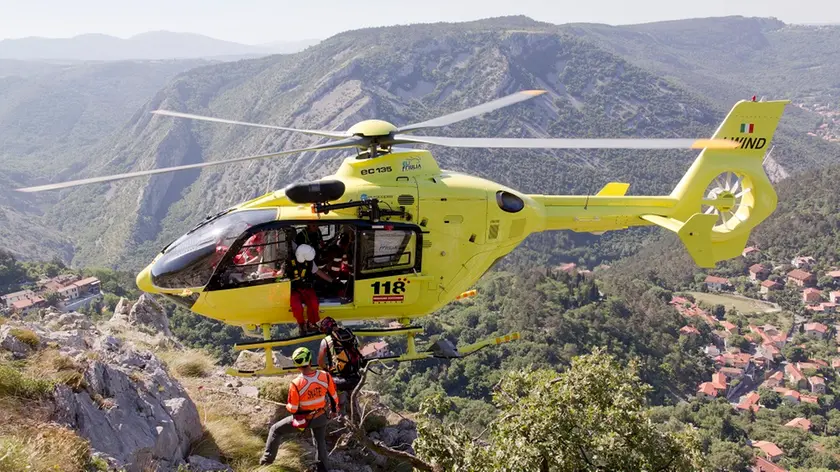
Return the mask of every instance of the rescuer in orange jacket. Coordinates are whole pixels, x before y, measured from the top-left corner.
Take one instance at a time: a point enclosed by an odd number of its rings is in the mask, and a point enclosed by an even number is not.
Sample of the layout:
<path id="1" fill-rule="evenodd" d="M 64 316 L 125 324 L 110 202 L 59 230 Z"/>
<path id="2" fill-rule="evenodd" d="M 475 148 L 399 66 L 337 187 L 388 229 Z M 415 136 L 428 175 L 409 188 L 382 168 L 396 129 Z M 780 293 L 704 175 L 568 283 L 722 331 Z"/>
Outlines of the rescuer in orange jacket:
<path id="1" fill-rule="evenodd" d="M 335 415 L 339 407 L 337 391 L 331 375 L 327 372 L 315 369 L 310 364 L 312 356 L 309 348 L 301 347 L 293 352 L 292 360 L 299 370 L 301 374 L 290 384 L 286 408 L 292 415 L 274 424 L 269 431 L 264 453 L 260 461 L 260 465 L 272 464 L 275 459 L 282 437 L 288 434 L 310 429 L 317 445 L 317 467 L 319 472 L 328 472 L 327 462 L 326 429 L 329 418 L 327 414 Z M 327 395 L 332 399 L 328 406 Z"/>

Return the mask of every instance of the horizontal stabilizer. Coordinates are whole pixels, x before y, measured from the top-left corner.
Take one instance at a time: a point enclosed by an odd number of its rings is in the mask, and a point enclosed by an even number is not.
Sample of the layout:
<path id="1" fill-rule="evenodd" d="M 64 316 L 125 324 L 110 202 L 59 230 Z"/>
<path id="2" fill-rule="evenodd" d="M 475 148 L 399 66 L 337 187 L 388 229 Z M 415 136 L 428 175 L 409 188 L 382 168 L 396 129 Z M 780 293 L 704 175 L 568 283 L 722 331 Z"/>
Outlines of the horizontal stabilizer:
<path id="1" fill-rule="evenodd" d="M 696 213 L 685 222 L 657 215 L 642 215 L 641 218 L 677 233 L 687 250 L 698 266 L 706 268 L 715 268 L 716 259 L 714 255 L 712 243 L 712 230 L 718 219 L 719 215 Z"/>
<path id="2" fill-rule="evenodd" d="M 611 182 L 603 187 L 595 196 L 601 196 L 620 197 L 625 195 L 629 187 L 629 183 Z"/>

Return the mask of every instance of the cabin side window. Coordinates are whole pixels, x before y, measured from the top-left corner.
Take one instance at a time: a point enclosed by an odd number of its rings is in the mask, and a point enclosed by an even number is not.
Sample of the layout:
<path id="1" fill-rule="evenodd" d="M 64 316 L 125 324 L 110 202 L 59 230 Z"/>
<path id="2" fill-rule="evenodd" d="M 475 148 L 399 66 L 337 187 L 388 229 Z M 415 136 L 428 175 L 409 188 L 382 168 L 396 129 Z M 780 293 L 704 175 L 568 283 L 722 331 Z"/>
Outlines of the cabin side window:
<path id="1" fill-rule="evenodd" d="M 228 287 L 251 285 L 251 282 L 272 281 L 278 277 L 282 265 L 288 258 L 290 254 L 290 245 L 289 230 L 285 228 L 271 228 L 259 231 L 250 235 L 239 248 L 231 260 L 222 277 Z"/>
<path id="2" fill-rule="evenodd" d="M 396 229 L 387 226 L 383 228 L 365 229 L 360 231 L 359 236 L 360 264 L 359 271 L 360 275 L 373 275 L 385 272 L 398 271 L 410 271 L 415 267 L 416 259 L 417 233 L 409 229 Z"/>

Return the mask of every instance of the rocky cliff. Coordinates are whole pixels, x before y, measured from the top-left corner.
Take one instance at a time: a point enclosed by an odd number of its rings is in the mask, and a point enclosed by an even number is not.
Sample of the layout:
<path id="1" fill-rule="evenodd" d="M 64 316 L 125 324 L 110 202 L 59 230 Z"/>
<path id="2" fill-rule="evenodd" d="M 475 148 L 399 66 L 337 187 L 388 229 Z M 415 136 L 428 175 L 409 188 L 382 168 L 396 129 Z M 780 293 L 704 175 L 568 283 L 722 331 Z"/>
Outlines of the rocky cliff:
<path id="1" fill-rule="evenodd" d="M 227 377 L 211 357 L 198 350 L 188 349 L 170 334 L 166 313 L 155 300 L 145 295 L 135 302 L 121 299 L 110 319 L 97 324 L 83 314 L 48 311 L 18 319 L 1 319 L 0 330 L 0 428 L 0 471 L 32 470 L 123 470 L 127 472 L 293 470 L 304 470 L 314 459 L 314 449 L 305 438 L 292 438 L 282 447 L 275 467 L 258 469 L 257 463 L 269 426 L 287 414 L 284 407 L 289 379 L 236 379 Z M 373 417 L 367 427 L 373 437 L 391 446 L 409 450 L 416 435 L 413 421 L 392 413 Z M 344 472 L 398 470 L 388 459 L 350 445 L 332 452 L 332 470 Z M 237 363 L 259 362 L 258 355 L 242 353 Z M 330 435 L 330 448 L 339 439 L 340 431 Z M 277 363 L 288 359 L 276 356 Z"/>

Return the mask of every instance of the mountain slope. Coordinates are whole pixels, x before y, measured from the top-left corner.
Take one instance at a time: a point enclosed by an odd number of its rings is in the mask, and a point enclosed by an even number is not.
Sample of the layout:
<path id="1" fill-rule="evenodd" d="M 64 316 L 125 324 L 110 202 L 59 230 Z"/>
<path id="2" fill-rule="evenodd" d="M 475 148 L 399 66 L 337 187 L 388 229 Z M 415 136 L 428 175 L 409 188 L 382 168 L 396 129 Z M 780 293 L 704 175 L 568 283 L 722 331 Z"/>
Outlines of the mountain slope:
<path id="1" fill-rule="evenodd" d="M 43 217 L 44 210 L 51 207 L 58 212 L 67 211 L 55 195 L 34 196 L 16 192 L 11 189 L 23 186 L 35 176 L 57 177 L 83 169 L 91 160 L 94 146 L 125 123 L 152 94 L 177 74 L 209 62 L 197 60 L 179 61 L 133 61 L 105 63 L 51 64 L 17 61 L 0 61 L 0 114 L 0 244 L 24 259 L 38 258 L 47 259 L 57 256 L 66 261 L 71 259 L 74 251 L 72 242 L 53 226 L 51 219 Z M 83 214 L 87 209 L 77 208 Z"/>
<path id="2" fill-rule="evenodd" d="M 528 103 L 453 126 L 441 133 L 471 136 L 708 136 L 723 117 L 722 112 L 687 92 L 641 70 L 612 55 L 566 35 L 553 33 L 537 22 L 529 32 L 518 20 L 511 29 L 499 24 L 431 25 L 363 30 L 338 35 L 298 55 L 216 65 L 190 71 L 167 86 L 122 130 L 123 137 L 107 144 L 110 162 L 98 174 L 219 159 L 311 144 L 310 137 L 149 116 L 148 110 L 162 108 L 306 128 L 346 129 L 361 119 L 376 117 L 399 123 L 410 123 L 483 102 L 521 89 L 546 88 L 550 93 Z M 68 218 L 55 211 L 50 213 L 62 229 L 80 241 L 97 241 L 80 250 L 76 263 L 121 263 L 134 268 L 204 215 L 295 180 L 311 178 L 335 170 L 343 154 L 323 153 L 316 158 L 310 154 L 155 177 L 69 191 L 61 196 L 65 206 L 92 209 L 89 219 Z M 631 192 L 669 192 L 696 154 L 682 151 L 637 153 L 434 149 L 443 167 L 471 172 L 529 192 L 592 192 L 608 181 L 622 178 L 634 183 Z M 122 240 L 96 238 L 108 225 Z"/>
<path id="3" fill-rule="evenodd" d="M 152 116 L 147 112 L 161 108 L 304 128 L 346 129 L 360 120 L 376 117 L 402 125 L 451 112 L 522 89 L 543 88 L 550 92 L 537 99 L 438 131 L 453 136 L 618 137 L 622 136 L 709 137 L 734 102 L 698 96 L 687 85 L 665 80 L 649 62 L 641 69 L 634 61 L 609 52 L 606 41 L 597 46 L 590 36 L 519 16 L 456 24 L 437 24 L 365 29 L 339 34 L 293 56 L 275 56 L 197 68 L 175 78 L 144 104 L 124 127 L 85 152 L 91 157 L 86 168 L 68 166 L 62 175 L 30 180 L 28 184 L 221 159 L 317 143 L 307 136 Z M 63 202 L 48 211 L 47 218 L 80 247 L 74 262 L 115 265 L 136 270 L 156 252 L 203 216 L 291 182 L 321 176 L 336 169 L 344 152 L 299 155 L 101 185 L 38 196 L 38 203 Z M 615 151 L 488 150 L 432 148 L 443 167 L 473 173 L 531 193 L 592 193 L 611 180 L 631 182 L 630 194 L 669 193 L 697 153 L 681 151 L 653 151 L 634 153 Z M 633 253 L 649 231 L 637 230 L 595 237 L 562 233 L 533 236 L 514 257 L 534 257 L 540 261 L 563 259 L 592 264 Z M 791 106 L 780 127 L 773 158 L 785 169 L 806 169 L 840 158 L 836 145 L 804 135 Z"/>
<path id="4" fill-rule="evenodd" d="M 255 46 L 220 40 L 199 34 L 170 32 L 166 31 L 154 31 L 140 34 L 124 39 L 102 34 L 86 34 L 68 38 L 49 38 L 35 37 L 0 40 L 0 58 L 26 60 L 88 60 L 111 61 L 116 60 L 205 58 L 223 56 L 238 56 L 261 55 L 296 52 L 314 43 L 313 41 L 284 43 L 280 42 L 267 45 Z"/>
<path id="5" fill-rule="evenodd" d="M 70 166 L 78 159 L 87 160 L 86 149 L 120 127 L 153 94 L 177 74 L 210 62 L 198 60 L 177 61 L 128 61 L 105 63 L 84 63 L 69 65 L 54 65 L 40 73 L 28 76 L 14 75 L 0 78 L 0 123 L 3 145 L 0 149 L 0 164 L 4 170 L 34 168 L 43 176 L 45 168 Z"/>
<path id="6" fill-rule="evenodd" d="M 831 103 L 840 91 L 840 64 L 837 60 L 840 49 L 840 27 L 787 25 L 773 18 L 734 17 L 704 18 L 622 26 L 612 26 L 596 24 L 573 24 L 560 26 L 561 30 L 593 42 L 635 64 L 702 94 L 722 107 L 728 107 L 736 101 L 755 95 L 775 99 L 792 99 L 795 104 L 806 102 Z M 796 142 L 797 148 L 776 147 L 772 158 L 785 162 L 784 168 L 791 172 L 820 166 L 824 155 L 840 156 L 840 146 L 805 134 L 816 129 L 823 119 L 822 115 L 797 107 L 787 107 L 778 132 L 785 142 Z"/>

